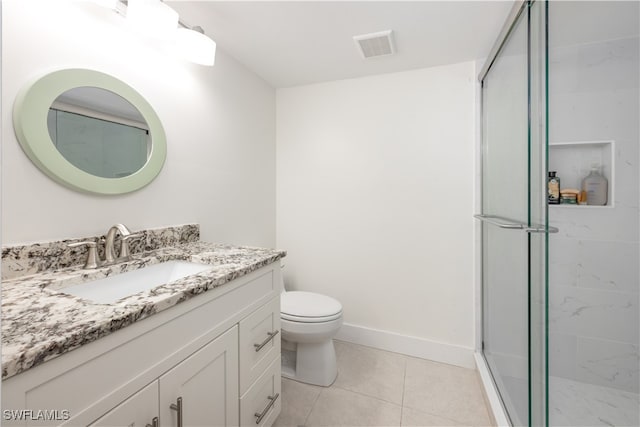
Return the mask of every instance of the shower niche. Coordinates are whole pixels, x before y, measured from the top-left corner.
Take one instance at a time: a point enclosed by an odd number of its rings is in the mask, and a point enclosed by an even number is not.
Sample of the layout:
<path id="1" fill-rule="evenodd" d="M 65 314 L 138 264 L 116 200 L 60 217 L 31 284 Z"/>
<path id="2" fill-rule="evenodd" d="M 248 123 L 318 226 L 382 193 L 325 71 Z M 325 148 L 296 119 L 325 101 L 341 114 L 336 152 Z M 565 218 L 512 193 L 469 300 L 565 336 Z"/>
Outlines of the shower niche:
<path id="1" fill-rule="evenodd" d="M 615 174 L 615 141 L 610 140 L 606 141 L 549 142 L 549 171 L 556 171 L 561 181 L 561 189 L 582 189 L 582 181 L 590 172 L 593 165 L 599 165 L 601 173 L 608 181 L 607 204 L 603 206 L 562 204 L 549 206 L 553 208 L 597 209 L 614 207 L 615 184 L 614 180 Z"/>

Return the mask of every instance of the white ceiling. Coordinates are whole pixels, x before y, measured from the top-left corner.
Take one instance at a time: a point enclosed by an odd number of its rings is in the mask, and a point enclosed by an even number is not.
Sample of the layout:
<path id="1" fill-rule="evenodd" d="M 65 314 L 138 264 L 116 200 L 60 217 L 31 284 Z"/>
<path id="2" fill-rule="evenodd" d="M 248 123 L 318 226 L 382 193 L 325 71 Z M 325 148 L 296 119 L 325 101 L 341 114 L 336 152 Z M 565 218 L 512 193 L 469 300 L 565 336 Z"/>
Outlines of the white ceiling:
<path id="1" fill-rule="evenodd" d="M 488 54 L 512 6 L 512 1 L 259 1 L 183 1 L 175 0 L 166 2 L 180 13 L 181 19 L 189 25 L 199 25 L 217 42 L 218 47 L 235 58 L 275 87 L 287 87 L 454 63 L 483 58 Z M 393 29 L 397 54 L 364 60 L 360 55 L 352 39 L 355 35 Z"/>

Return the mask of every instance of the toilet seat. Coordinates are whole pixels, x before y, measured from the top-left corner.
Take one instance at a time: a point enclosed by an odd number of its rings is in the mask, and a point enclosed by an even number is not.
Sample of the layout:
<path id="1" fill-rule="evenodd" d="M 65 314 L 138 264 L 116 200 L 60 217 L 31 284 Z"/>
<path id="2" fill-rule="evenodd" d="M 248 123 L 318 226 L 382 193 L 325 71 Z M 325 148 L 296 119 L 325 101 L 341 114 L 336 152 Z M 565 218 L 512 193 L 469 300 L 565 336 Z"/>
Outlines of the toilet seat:
<path id="1" fill-rule="evenodd" d="M 304 323 L 320 323 L 332 321 L 337 319 L 342 316 L 342 312 L 330 316 L 318 317 L 307 317 L 295 316 L 281 313 L 281 319 L 286 320 L 293 322 Z"/>
<path id="2" fill-rule="evenodd" d="M 281 294 L 281 318 L 289 321 L 303 323 L 319 323 L 332 321 L 342 317 L 342 305 L 336 299 L 323 295 L 309 292 L 297 291 L 292 291 Z"/>

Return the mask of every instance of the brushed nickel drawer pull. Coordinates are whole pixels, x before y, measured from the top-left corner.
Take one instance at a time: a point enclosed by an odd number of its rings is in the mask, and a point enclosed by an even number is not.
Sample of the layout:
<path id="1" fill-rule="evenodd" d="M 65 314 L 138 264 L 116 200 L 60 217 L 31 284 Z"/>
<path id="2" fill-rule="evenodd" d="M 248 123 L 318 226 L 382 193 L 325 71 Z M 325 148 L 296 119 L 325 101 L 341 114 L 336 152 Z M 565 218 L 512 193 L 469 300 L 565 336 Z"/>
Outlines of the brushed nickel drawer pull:
<path id="1" fill-rule="evenodd" d="M 159 419 L 158 417 L 154 417 L 152 420 L 152 424 L 147 423 L 145 427 L 159 427 Z"/>
<path id="2" fill-rule="evenodd" d="M 183 427 L 183 406 L 182 397 L 178 397 L 176 401 L 177 402 L 170 405 L 170 409 L 175 410 L 177 413 L 177 427 Z"/>
<path id="3" fill-rule="evenodd" d="M 258 344 L 254 344 L 255 350 L 257 353 L 276 336 L 279 332 L 279 330 L 275 330 L 277 331 L 267 333 L 268 336 L 262 343 Z"/>
<path id="4" fill-rule="evenodd" d="M 256 424 L 259 424 L 274 404 L 278 398 L 279 397 L 279 393 L 277 393 L 273 396 L 269 396 L 267 397 L 270 401 L 268 404 L 261 413 L 256 412 L 254 415 L 257 419 L 256 420 Z"/>

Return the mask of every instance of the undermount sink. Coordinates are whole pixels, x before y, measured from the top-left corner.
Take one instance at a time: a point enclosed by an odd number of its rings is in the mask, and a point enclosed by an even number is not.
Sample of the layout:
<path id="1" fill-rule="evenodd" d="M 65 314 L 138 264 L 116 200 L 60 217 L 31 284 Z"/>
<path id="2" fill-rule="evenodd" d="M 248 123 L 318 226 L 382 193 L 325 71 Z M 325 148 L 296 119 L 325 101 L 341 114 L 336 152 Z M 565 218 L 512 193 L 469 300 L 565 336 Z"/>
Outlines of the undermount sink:
<path id="1" fill-rule="evenodd" d="M 213 266 L 185 261 L 179 261 L 173 260 L 145 267 L 135 270 L 63 288 L 60 292 L 72 295 L 101 304 L 107 304 L 112 303 L 122 298 L 172 282 L 213 268 Z"/>

